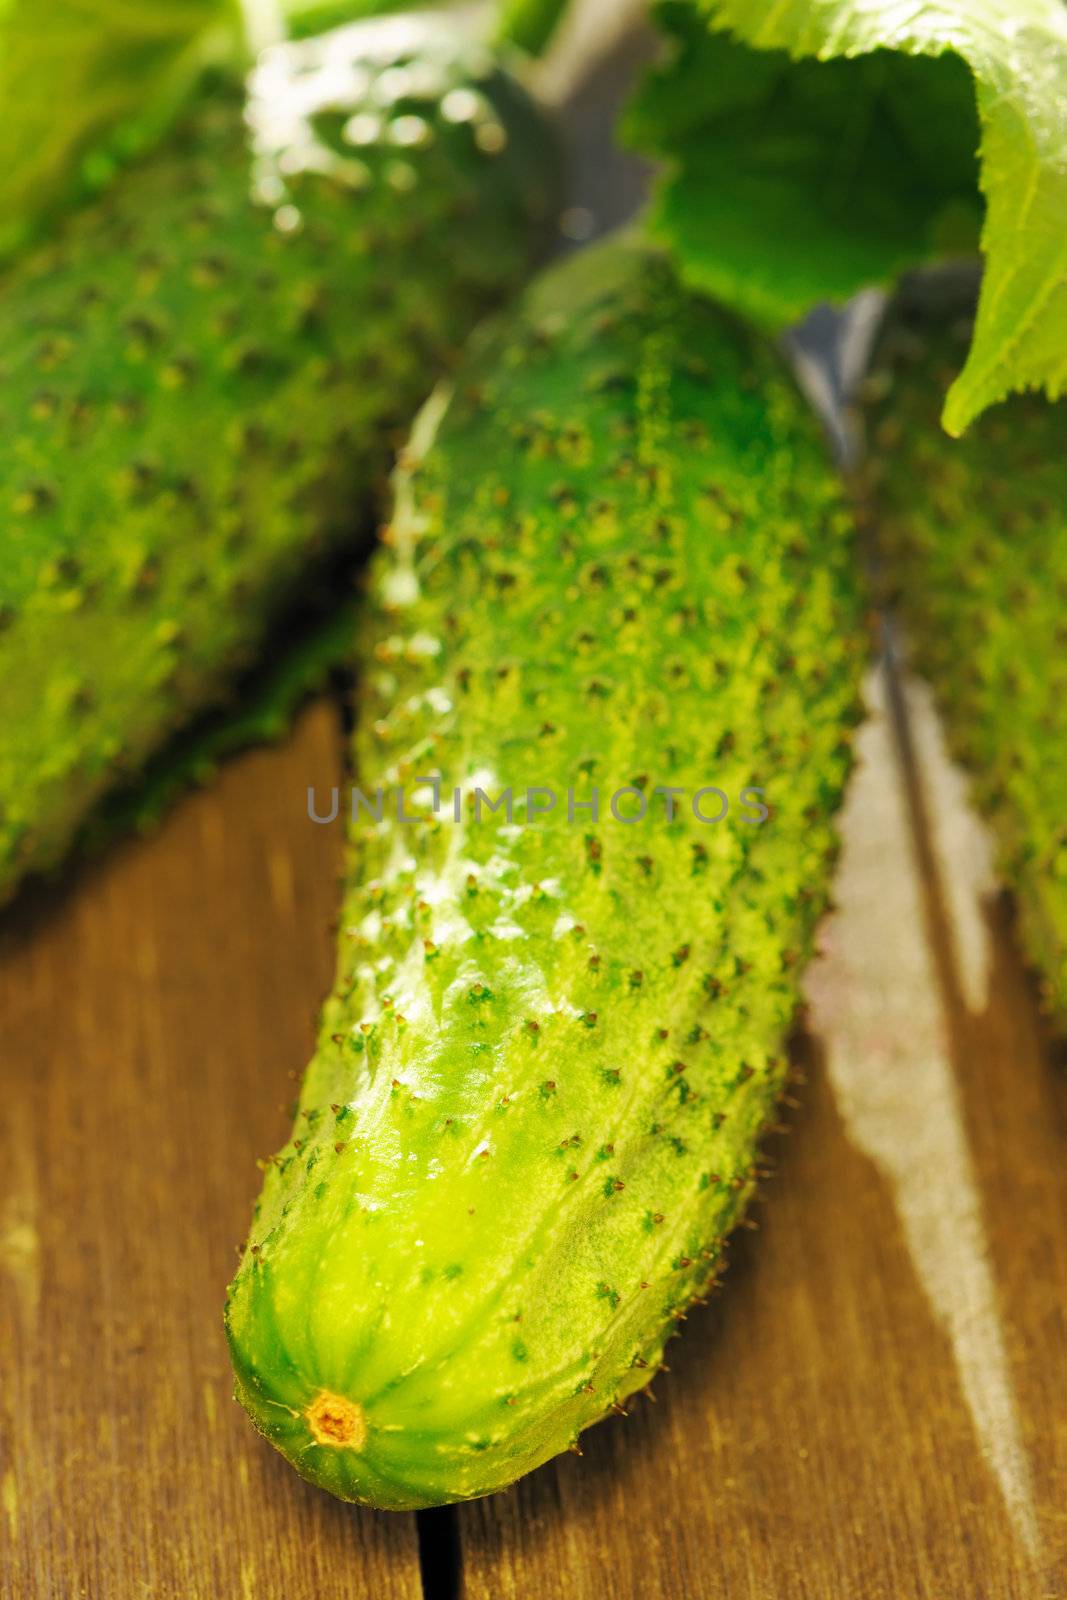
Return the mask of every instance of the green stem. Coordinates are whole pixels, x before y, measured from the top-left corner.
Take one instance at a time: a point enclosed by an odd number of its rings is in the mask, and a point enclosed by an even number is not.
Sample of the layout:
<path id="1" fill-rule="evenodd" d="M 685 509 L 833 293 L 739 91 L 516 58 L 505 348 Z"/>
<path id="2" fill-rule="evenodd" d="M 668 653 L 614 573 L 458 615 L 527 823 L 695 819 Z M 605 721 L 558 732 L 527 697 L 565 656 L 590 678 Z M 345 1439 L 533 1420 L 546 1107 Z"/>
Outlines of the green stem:
<path id="1" fill-rule="evenodd" d="M 497 34 L 499 42 L 514 44 L 532 56 L 539 56 L 544 53 L 567 6 L 567 0 L 503 0 Z"/>

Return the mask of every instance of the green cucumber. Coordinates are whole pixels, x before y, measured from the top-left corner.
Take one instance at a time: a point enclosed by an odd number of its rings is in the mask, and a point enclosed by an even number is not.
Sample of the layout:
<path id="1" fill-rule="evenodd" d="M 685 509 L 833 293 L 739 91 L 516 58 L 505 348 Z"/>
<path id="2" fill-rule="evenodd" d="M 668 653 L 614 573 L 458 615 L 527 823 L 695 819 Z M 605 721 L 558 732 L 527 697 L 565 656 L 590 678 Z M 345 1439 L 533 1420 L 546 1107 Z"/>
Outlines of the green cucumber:
<path id="1" fill-rule="evenodd" d="M 971 774 L 973 800 L 994 831 L 1002 878 L 1015 894 L 1022 945 L 1039 975 L 1043 1003 L 1059 1027 L 1067 1025 L 1067 447 L 1067 402 L 1050 403 L 1037 393 L 1012 398 L 975 424 L 960 441 L 945 436 L 938 420 L 945 393 L 967 356 L 971 319 L 930 313 L 920 305 L 900 306 L 889 326 L 866 395 L 868 458 L 861 489 L 888 597 L 900 609 L 914 663 L 929 680 L 943 715 L 951 750 Z"/>
<path id="2" fill-rule="evenodd" d="M 213 781 L 223 760 L 252 747 L 277 743 L 288 734 L 301 707 L 312 696 L 325 691 L 350 658 L 353 632 L 361 613 L 360 597 L 354 592 L 340 597 L 332 590 L 330 609 L 324 614 L 314 614 L 291 631 L 277 655 L 236 684 L 226 702 L 207 711 L 192 722 L 150 759 L 134 783 L 111 791 L 91 813 L 75 838 L 74 853 L 92 857 L 122 836 L 152 833 L 180 795 Z"/>
<path id="3" fill-rule="evenodd" d="M 683 291 L 663 258 L 636 245 L 609 243 L 556 268 L 474 348 L 447 395 L 429 403 L 399 476 L 395 519 L 373 568 L 371 616 L 360 636 L 361 696 L 354 755 L 360 790 L 381 821 L 358 800 L 336 975 L 290 1141 L 271 1163 L 225 1316 L 241 1403 L 301 1474 L 345 1498 L 393 1508 L 426 1506 L 493 1492 L 553 1456 L 655 1374 L 669 1334 L 723 1268 L 724 1243 L 756 1183 L 757 1144 L 787 1077 L 784 1045 L 835 857 L 833 819 L 849 769 L 865 647 L 850 519 L 811 416 L 771 346 L 712 305 Z M 440 814 L 418 778 L 440 773 Z"/>
<path id="4" fill-rule="evenodd" d="M 404 429 L 479 312 L 518 280 L 552 206 L 551 134 L 520 86 L 479 46 L 468 46 L 443 24 L 405 19 L 361 24 L 269 53 L 253 77 L 248 104 L 220 85 L 161 150 L 68 222 L 53 244 L 5 273 L 0 292 L 0 899 L 27 873 L 56 864 L 100 797 L 143 767 L 168 735 L 220 696 L 260 650 L 270 624 L 286 614 L 295 589 L 365 525 L 398 429 Z"/>

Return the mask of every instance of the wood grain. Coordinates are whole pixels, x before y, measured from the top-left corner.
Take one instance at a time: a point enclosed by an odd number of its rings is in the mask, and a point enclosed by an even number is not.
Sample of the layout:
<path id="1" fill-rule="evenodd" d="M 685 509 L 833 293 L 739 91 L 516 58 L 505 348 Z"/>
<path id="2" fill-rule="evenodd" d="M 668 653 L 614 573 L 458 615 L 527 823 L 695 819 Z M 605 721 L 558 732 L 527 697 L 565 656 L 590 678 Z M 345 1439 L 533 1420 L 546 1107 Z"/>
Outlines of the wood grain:
<path id="1" fill-rule="evenodd" d="M 280 1145 L 288 1131 L 292 1075 L 310 1055 L 315 1013 L 331 977 L 339 833 L 306 820 L 306 785 L 335 783 L 341 745 L 334 712 L 325 703 L 308 712 L 284 750 L 254 754 L 230 766 L 215 789 L 184 802 L 157 838 L 121 847 L 61 890 L 19 905 L 3 923 L 0 995 L 2 1026 L 2 1394 L 0 1591 L 4 1596 L 168 1600 L 414 1596 L 421 1593 L 414 1518 L 359 1513 L 304 1485 L 255 1432 L 234 1402 L 221 1318 L 224 1291 L 260 1180 L 254 1163 Z"/>

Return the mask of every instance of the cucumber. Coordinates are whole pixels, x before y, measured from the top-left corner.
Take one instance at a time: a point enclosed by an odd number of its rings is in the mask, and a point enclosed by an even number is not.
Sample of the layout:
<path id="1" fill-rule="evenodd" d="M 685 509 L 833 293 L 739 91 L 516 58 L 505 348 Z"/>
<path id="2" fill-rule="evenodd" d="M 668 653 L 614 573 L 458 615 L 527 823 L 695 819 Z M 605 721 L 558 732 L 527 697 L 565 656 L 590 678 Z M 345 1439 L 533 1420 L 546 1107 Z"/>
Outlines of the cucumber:
<path id="1" fill-rule="evenodd" d="M 1060 1032 L 1067 1027 L 1067 517 L 1067 406 L 1033 394 L 1014 397 L 977 422 L 960 441 L 946 437 L 938 422 L 944 394 L 965 359 L 972 325 L 969 316 L 933 314 L 919 302 L 899 305 L 886 333 L 864 401 L 869 454 L 860 489 L 889 600 L 900 609 L 915 666 L 929 679 L 944 719 L 951 751 L 971 773 L 974 804 L 992 826 L 1002 878 L 1015 894 L 1022 947 L 1039 975 L 1041 1001 Z"/>
<path id="2" fill-rule="evenodd" d="M 355 591 L 340 598 L 333 588 L 330 609 L 322 615 L 315 612 L 288 631 L 283 647 L 269 661 L 238 682 L 225 705 L 213 707 L 190 723 L 149 760 L 134 784 L 111 791 L 91 813 L 74 839 L 73 854 L 91 859 L 117 839 L 130 834 L 149 834 L 157 828 L 173 803 L 187 791 L 211 783 L 225 759 L 250 748 L 277 743 L 287 736 L 301 707 L 314 695 L 325 692 L 350 659 L 353 630 L 361 613 L 360 598 Z"/>
<path id="3" fill-rule="evenodd" d="M 359 791 L 335 982 L 301 1094 L 293 1137 L 271 1163 L 225 1314 L 240 1401 L 301 1474 L 346 1499 L 405 1509 L 487 1494 L 574 1444 L 580 1432 L 649 1382 L 679 1321 L 723 1269 L 725 1241 L 756 1183 L 757 1144 L 787 1077 L 783 1044 L 828 886 L 865 652 L 850 520 L 814 422 L 772 348 L 716 307 L 682 291 L 666 260 L 636 244 L 609 242 L 554 269 L 471 351 L 450 392 L 429 402 L 399 475 L 395 517 L 374 564 L 354 752 Z M 440 774 L 440 812 L 418 779 Z"/>
<path id="4" fill-rule="evenodd" d="M 164 148 L 70 220 L 52 244 L 6 273 L 0 288 L 0 509 L 0 900 L 29 872 L 55 865 L 101 795 L 140 770 L 169 734 L 216 699 L 253 658 L 300 583 L 360 530 L 389 465 L 391 448 L 480 311 L 518 281 L 553 206 L 552 137 L 524 90 L 480 47 L 467 45 L 443 24 L 406 19 L 361 24 L 269 53 L 253 76 L 249 98 L 217 86 Z"/>

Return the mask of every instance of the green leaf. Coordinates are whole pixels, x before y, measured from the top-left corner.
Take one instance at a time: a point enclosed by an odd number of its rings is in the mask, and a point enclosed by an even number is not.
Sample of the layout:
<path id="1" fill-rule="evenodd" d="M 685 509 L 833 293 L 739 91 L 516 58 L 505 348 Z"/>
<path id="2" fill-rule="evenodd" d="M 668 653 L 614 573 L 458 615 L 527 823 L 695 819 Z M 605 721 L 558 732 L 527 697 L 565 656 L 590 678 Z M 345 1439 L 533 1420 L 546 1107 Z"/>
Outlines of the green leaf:
<path id="1" fill-rule="evenodd" d="M 47 0 L 0 0 L 0 258 L 20 246 L 58 206 L 104 184 L 115 166 L 158 136 L 209 58 L 240 54 L 241 16 L 238 0 Z"/>
<path id="2" fill-rule="evenodd" d="M 655 231 L 676 250 L 686 275 L 773 328 L 795 319 L 820 298 L 842 299 L 866 284 L 889 283 L 905 268 L 966 253 L 980 242 L 986 269 L 971 355 L 947 398 L 943 422 L 954 435 L 1012 390 L 1043 387 L 1055 399 L 1067 389 L 1067 9 L 1057 0 L 911 0 L 669 0 L 657 13 L 675 47 L 674 57 L 652 77 L 629 117 L 630 139 L 670 162 L 651 218 Z"/>

